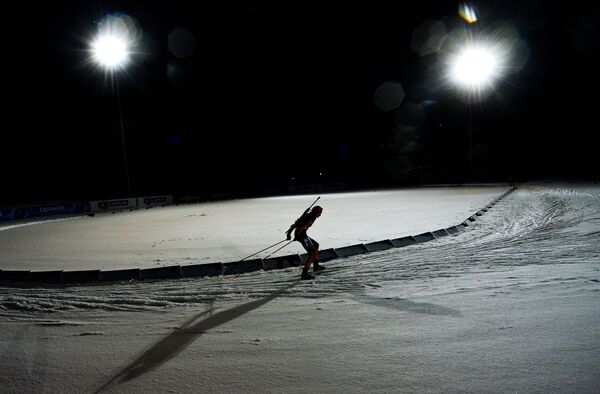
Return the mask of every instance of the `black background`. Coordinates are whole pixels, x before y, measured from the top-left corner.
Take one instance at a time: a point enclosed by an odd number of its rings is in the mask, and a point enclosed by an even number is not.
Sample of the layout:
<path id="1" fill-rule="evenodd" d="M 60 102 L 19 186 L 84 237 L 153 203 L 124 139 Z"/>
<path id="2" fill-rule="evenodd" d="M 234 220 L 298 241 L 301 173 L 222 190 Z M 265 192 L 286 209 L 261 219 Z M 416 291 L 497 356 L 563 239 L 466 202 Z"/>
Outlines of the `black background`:
<path id="1" fill-rule="evenodd" d="M 419 57 L 411 48 L 412 33 L 425 21 L 457 16 L 457 1 L 347 2 L 272 2 L 227 0 L 202 2 L 165 1 L 33 2 L 5 3 L 3 33 L 3 107 L 1 203 L 6 205 L 40 200 L 112 198 L 127 195 L 118 105 L 120 99 L 133 195 L 174 194 L 179 195 L 266 189 L 304 183 L 346 182 L 348 186 L 392 186 L 422 182 L 519 181 L 548 177 L 597 180 L 599 64 L 599 7 L 591 2 L 554 3 L 505 1 L 474 3 L 482 13 L 481 24 L 504 20 L 515 24 L 530 53 L 523 69 L 499 82 L 495 94 L 478 103 L 466 105 L 453 90 L 430 81 L 431 57 Z M 118 75 L 118 86 L 89 62 L 88 44 L 104 14 L 119 12 L 135 17 L 144 34 L 130 65 Z M 417 132 L 420 150 L 403 156 L 390 147 L 390 135 L 395 125 L 393 112 L 382 112 L 373 105 L 375 90 L 386 81 L 400 82 L 406 94 L 404 103 L 430 102 L 423 125 Z M 195 39 L 194 55 L 179 59 L 169 51 L 168 36 L 177 27 L 189 28 Z"/>

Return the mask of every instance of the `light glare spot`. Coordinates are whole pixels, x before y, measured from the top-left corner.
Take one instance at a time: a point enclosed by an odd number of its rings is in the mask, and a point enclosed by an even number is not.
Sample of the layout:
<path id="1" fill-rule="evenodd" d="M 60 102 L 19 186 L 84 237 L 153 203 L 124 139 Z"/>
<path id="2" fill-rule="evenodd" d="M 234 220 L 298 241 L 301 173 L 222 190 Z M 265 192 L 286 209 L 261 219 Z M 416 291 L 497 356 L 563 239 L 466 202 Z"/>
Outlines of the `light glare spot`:
<path id="1" fill-rule="evenodd" d="M 92 43 L 92 47 L 95 60 L 105 67 L 113 69 L 123 66 L 127 59 L 128 55 L 128 47 L 126 42 L 117 36 L 105 35 L 104 36 L 100 36 Z"/>
<path id="2" fill-rule="evenodd" d="M 452 86 L 458 93 L 459 98 L 470 103 L 483 101 L 494 93 L 499 94 L 496 88 L 499 83 L 503 85 L 512 84 L 510 76 L 523 68 L 529 57 L 529 49 L 524 40 L 520 38 L 518 30 L 514 24 L 508 21 L 497 21 L 473 28 L 464 26 L 464 23 L 449 31 L 443 46 L 438 54 L 438 58 L 431 68 L 431 84 L 437 84 L 441 82 Z"/>
<path id="3" fill-rule="evenodd" d="M 89 61 L 96 64 L 97 67 L 103 69 L 107 74 L 112 73 L 117 70 L 125 68 L 129 63 L 133 54 L 140 54 L 137 50 L 143 35 L 142 31 L 136 19 L 128 15 L 120 13 L 115 13 L 106 16 L 101 21 L 96 23 L 98 29 L 95 35 L 88 42 Z"/>
<path id="4" fill-rule="evenodd" d="M 478 89 L 490 84 L 498 72 L 498 62 L 497 55 L 493 53 L 490 49 L 482 47 L 468 47 L 456 56 L 451 65 L 450 73 L 453 80 L 469 88 L 473 88 Z"/>

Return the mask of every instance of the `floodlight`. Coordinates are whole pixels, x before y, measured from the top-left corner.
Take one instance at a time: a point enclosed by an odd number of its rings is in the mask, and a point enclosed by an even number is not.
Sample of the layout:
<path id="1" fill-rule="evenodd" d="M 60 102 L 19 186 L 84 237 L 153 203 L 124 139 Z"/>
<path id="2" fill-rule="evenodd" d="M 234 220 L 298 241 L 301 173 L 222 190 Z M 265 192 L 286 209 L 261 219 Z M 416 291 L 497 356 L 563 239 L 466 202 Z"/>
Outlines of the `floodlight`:
<path id="1" fill-rule="evenodd" d="M 113 13 L 100 20 L 97 25 L 98 29 L 93 39 L 89 41 L 89 45 L 90 59 L 100 67 L 110 72 L 123 68 L 129 63 L 129 59 L 135 52 L 139 45 L 143 34 L 136 19 L 128 15 L 120 13 Z"/>
<path id="2" fill-rule="evenodd" d="M 109 80 L 111 86 L 116 94 L 124 164 L 127 186 L 128 197 L 133 196 L 130 178 L 123 118 L 121 104 L 121 98 L 119 86 L 120 75 L 116 71 L 122 69 L 128 64 L 130 56 L 139 45 L 142 35 L 142 31 L 135 18 L 125 14 L 119 13 L 115 13 L 107 16 L 98 23 L 98 32 L 93 40 L 88 41 L 88 60 L 96 64 L 96 67 L 104 69 L 105 82 Z"/>
<path id="3" fill-rule="evenodd" d="M 463 49 L 456 55 L 450 59 L 449 75 L 452 81 L 469 90 L 480 91 L 485 88 L 490 86 L 495 78 L 499 76 L 499 72 L 501 67 L 501 56 L 490 47 L 479 45 L 470 45 Z"/>
<path id="4" fill-rule="evenodd" d="M 129 54 L 127 42 L 119 36 L 109 34 L 105 34 L 97 37 L 92 44 L 93 57 L 100 65 L 108 69 L 115 69 L 123 67 L 127 62 Z"/>

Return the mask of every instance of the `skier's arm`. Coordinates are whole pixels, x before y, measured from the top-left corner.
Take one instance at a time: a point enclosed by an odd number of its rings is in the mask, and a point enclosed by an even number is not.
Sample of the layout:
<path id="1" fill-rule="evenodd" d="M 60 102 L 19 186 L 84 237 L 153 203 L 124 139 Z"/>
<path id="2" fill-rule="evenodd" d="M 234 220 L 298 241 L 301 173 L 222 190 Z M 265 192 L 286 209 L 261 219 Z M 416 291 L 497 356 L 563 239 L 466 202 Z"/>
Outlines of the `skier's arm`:
<path id="1" fill-rule="evenodd" d="M 290 227 L 286 232 L 286 236 L 287 240 L 291 240 L 291 233 L 295 227 L 295 223 L 290 226 Z"/>
<path id="2" fill-rule="evenodd" d="M 306 209 L 299 219 L 297 219 L 289 228 L 286 232 L 286 236 L 287 240 L 291 240 L 291 233 L 294 229 L 298 227 L 299 222 L 308 214 L 309 210 L 310 209 Z"/>

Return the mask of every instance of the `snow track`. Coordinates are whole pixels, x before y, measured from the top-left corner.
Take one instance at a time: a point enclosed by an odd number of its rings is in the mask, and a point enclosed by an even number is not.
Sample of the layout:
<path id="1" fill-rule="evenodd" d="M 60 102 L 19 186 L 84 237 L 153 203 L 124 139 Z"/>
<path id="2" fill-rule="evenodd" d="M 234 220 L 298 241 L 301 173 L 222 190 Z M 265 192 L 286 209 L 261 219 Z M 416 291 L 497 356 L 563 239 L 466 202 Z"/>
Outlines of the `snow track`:
<path id="1" fill-rule="evenodd" d="M 600 250 L 600 190 L 599 186 L 535 185 L 520 187 L 459 233 L 416 245 L 328 261 L 326 270 L 313 281 L 299 281 L 299 267 L 216 277 L 70 286 L 0 287 L 0 369 L 0 386 L 9 392 L 195 393 L 199 392 L 456 393 L 556 392 L 583 393 L 597 392 L 599 356 Z M 390 231 L 399 222 L 372 222 Z"/>
<path id="2" fill-rule="evenodd" d="M 154 311 L 185 306 L 195 306 L 212 302 L 261 298 L 277 293 L 279 297 L 294 297 L 311 298 L 332 295 L 362 297 L 382 287 L 408 286 L 413 281 L 458 276 L 468 272 L 489 272 L 500 271 L 507 267 L 585 262 L 600 263 L 600 188 L 596 186 L 569 187 L 565 186 L 551 187 L 530 185 L 516 190 L 466 229 L 455 235 L 425 243 L 331 261 L 325 264 L 329 268 L 314 281 L 299 281 L 299 268 L 249 273 L 238 277 L 224 276 L 214 278 L 186 279 L 138 283 L 134 282 L 111 285 L 95 285 L 64 288 L 60 286 L 9 288 L 0 288 L 0 314 L 9 317 L 26 312 L 40 312 L 55 313 L 76 310 L 135 311 Z"/>

